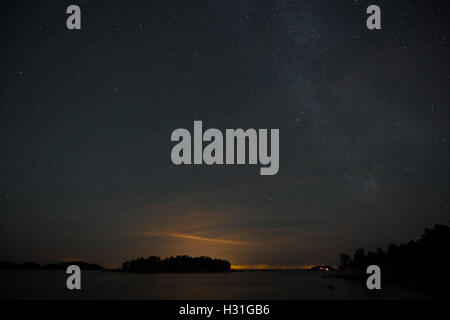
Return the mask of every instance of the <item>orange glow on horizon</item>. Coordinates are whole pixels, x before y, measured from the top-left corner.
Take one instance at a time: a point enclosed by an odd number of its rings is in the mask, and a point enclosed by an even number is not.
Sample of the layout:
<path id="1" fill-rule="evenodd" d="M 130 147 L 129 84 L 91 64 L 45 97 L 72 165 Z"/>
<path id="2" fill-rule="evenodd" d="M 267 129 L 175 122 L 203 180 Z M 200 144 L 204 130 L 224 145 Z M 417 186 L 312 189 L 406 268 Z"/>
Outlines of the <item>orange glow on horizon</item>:
<path id="1" fill-rule="evenodd" d="M 259 264 L 255 265 L 232 265 L 231 268 L 233 270 L 295 270 L 299 269 L 303 270 L 307 270 L 315 266 L 313 265 L 274 265 L 262 264 Z"/>

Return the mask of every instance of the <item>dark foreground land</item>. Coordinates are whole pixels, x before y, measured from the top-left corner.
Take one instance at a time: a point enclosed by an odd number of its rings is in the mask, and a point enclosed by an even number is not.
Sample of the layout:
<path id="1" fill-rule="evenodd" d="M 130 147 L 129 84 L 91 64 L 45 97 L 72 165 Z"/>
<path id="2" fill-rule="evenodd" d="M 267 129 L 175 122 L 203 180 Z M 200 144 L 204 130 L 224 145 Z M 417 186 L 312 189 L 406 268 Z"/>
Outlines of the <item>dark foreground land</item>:
<path id="1" fill-rule="evenodd" d="M 366 252 L 361 248 L 355 250 L 352 258 L 346 254 L 341 254 L 339 271 L 335 276 L 340 278 L 357 279 L 364 282 L 367 277 L 366 270 L 369 265 L 376 265 L 380 267 L 382 271 L 382 282 L 389 285 L 398 285 L 408 289 L 418 291 L 428 296 L 436 298 L 444 298 L 449 296 L 448 289 L 450 286 L 450 274 L 448 270 L 450 263 L 450 227 L 446 225 L 435 225 L 432 229 L 426 228 L 420 239 L 399 245 L 392 244 L 387 248 L 386 252 L 379 248 L 374 252 Z"/>

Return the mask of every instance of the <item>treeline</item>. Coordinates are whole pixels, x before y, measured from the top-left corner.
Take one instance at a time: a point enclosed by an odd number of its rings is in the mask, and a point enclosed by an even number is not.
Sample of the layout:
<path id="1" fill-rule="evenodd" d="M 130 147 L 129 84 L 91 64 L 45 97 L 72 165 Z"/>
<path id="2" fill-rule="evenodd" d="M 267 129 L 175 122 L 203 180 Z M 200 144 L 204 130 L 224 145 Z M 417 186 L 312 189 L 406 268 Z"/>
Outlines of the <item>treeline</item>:
<path id="1" fill-rule="evenodd" d="M 0 270 L 66 270 L 69 265 L 75 265 L 79 266 L 81 270 L 104 270 L 100 265 L 87 263 L 88 262 L 79 261 L 65 262 L 61 262 L 57 264 L 48 264 L 42 265 L 32 262 L 27 262 L 20 264 L 3 261 L 0 261 Z"/>
<path id="2" fill-rule="evenodd" d="M 446 286 L 450 285 L 450 275 L 449 271 L 450 261 L 450 227 L 445 225 L 435 225 L 432 229 L 426 228 L 420 239 L 399 245 L 391 244 L 384 252 L 380 247 L 374 252 L 367 252 L 363 249 L 356 249 L 352 257 L 346 254 L 340 254 L 340 275 L 346 277 L 367 277 L 366 272 L 366 268 L 370 265 L 378 265 L 382 271 L 382 277 L 388 282 L 399 283 L 411 288 L 426 291 L 432 295 L 435 293 L 439 294 L 446 290 Z"/>
<path id="3" fill-rule="evenodd" d="M 229 272 L 231 269 L 231 264 L 226 260 L 212 258 L 203 256 L 199 257 L 182 256 L 170 257 L 163 259 L 157 256 L 151 256 L 147 258 L 142 257 L 134 260 L 123 262 L 121 270 L 125 272 Z"/>

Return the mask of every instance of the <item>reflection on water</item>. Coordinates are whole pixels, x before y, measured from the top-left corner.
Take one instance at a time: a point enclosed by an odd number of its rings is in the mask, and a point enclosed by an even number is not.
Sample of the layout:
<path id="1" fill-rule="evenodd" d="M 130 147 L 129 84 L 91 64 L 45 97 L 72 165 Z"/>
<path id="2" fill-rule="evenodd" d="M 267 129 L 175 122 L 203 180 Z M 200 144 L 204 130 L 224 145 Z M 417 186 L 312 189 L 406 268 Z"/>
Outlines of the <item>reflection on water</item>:
<path id="1" fill-rule="evenodd" d="M 390 287 L 375 291 L 368 290 L 355 281 L 342 279 L 322 278 L 322 272 L 298 271 L 251 271 L 226 273 L 180 274 L 139 274 L 97 271 L 82 271 L 82 290 L 76 290 L 70 291 L 66 289 L 66 282 L 67 274 L 63 271 L 0 271 L 0 298 L 25 299 L 171 299 L 416 299 L 424 298 L 417 293 L 394 287 Z"/>

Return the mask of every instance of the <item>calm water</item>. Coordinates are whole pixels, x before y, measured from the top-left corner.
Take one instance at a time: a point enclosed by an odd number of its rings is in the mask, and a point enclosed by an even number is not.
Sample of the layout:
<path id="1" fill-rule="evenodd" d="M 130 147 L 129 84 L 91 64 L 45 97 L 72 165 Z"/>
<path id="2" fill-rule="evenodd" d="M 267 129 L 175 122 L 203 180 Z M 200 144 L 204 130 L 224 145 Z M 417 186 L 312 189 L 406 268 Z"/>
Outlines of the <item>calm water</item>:
<path id="1" fill-rule="evenodd" d="M 369 291 L 355 281 L 340 279 L 322 278 L 322 272 L 286 271 L 257 272 L 252 271 L 225 273 L 197 274 L 136 274 L 94 271 L 82 271 L 82 290 L 70 291 L 66 289 L 66 273 L 62 271 L 0 271 L 0 298 L 27 299 L 419 299 L 423 297 L 417 293 L 394 287 L 384 288 L 376 292 Z M 326 288 L 331 285 L 334 289 Z"/>

